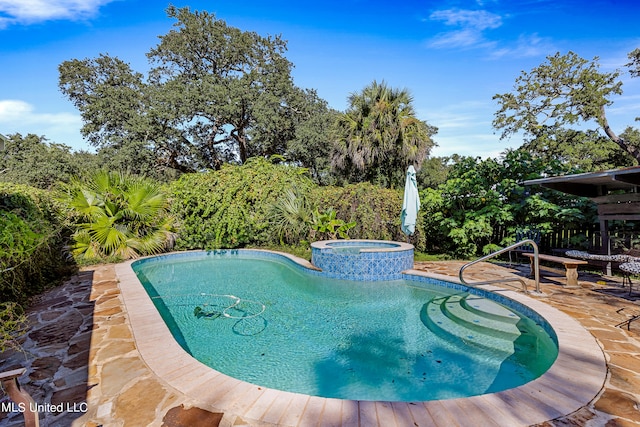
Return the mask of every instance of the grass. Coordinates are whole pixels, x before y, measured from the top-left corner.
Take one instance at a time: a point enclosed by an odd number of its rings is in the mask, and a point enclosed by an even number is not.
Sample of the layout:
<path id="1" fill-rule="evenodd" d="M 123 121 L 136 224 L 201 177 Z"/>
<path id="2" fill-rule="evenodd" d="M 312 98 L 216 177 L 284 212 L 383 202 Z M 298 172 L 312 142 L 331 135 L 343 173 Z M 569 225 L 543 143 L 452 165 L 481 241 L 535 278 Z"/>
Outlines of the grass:
<path id="1" fill-rule="evenodd" d="M 422 252 L 416 251 L 414 251 L 414 261 L 416 262 L 427 261 L 437 261 L 450 260 L 452 259 L 449 255 L 445 254 L 430 254 Z"/>
<path id="2" fill-rule="evenodd" d="M 286 253 L 290 254 L 309 261 L 311 260 L 311 250 L 309 246 L 300 246 L 278 245 L 265 245 L 261 246 L 251 245 L 246 247 L 246 249 L 258 249 L 269 250 Z"/>
<path id="3" fill-rule="evenodd" d="M 287 253 L 311 261 L 311 251 L 310 247 L 306 246 L 271 245 L 267 245 L 265 246 L 248 246 L 247 249 L 264 249 Z M 446 254 L 432 254 L 416 251 L 414 253 L 414 262 L 429 261 L 436 261 L 451 260 L 450 256 Z"/>

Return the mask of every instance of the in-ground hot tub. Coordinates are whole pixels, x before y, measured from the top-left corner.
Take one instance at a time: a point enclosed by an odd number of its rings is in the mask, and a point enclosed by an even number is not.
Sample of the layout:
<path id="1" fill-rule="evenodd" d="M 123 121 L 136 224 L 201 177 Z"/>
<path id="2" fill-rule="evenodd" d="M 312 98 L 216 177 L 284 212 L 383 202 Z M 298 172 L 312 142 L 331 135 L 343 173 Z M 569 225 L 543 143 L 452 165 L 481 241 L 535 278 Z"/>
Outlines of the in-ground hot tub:
<path id="1" fill-rule="evenodd" d="M 411 244 L 393 241 L 371 240 L 326 240 L 311 243 L 312 253 L 312 264 L 321 269 L 323 275 L 332 278 L 351 280 L 370 281 L 396 280 L 402 278 L 402 272 L 413 268 L 414 248 Z"/>

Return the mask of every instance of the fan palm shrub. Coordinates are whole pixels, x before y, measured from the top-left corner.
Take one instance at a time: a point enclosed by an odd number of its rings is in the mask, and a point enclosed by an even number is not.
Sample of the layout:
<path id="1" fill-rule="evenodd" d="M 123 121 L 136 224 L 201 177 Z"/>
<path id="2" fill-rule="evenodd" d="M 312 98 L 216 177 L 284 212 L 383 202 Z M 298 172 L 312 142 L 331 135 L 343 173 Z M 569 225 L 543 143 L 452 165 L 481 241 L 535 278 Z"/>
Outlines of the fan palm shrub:
<path id="1" fill-rule="evenodd" d="M 313 213 L 306 196 L 302 191 L 290 188 L 285 190 L 284 194 L 279 198 L 270 206 L 269 215 L 272 232 L 276 235 L 279 240 L 280 244 L 298 244 L 306 242 L 309 236 L 311 225 L 313 218 Z"/>
<path id="2" fill-rule="evenodd" d="M 141 256 L 159 253 L 172 247 L 174 240 L 174 218 L 168 214 L 168 206 L 167 199 L 160 185 L 145 178 L 118 172 L 97 171 L 86 180 L 75 179 L 66 189 L 66 201 L 76 219 L 76 227 L 73 237 L 72 253 L 80 261 L 89 262 L 108 259 L 129 259 Z"/>

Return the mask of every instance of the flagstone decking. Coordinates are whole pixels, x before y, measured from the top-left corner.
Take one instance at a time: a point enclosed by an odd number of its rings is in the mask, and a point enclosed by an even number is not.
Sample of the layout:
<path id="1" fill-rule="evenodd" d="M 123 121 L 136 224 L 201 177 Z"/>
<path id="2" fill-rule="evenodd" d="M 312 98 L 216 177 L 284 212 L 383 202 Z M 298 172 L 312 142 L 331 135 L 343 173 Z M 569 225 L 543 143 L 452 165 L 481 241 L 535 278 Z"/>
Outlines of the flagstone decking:
<path id="1" fill-rule="evenodd" d="M 567 318 L 565 358 L 554 365 L 552 376 L 511 391 L 472 398 L 420 403 L 359 402 L 317 398 L 271 390 L 241 382 L 204 367 L 174 349 L 178 345 L 157 328 L 154 313 L 145 310 L 145 297 L 126 284 L 129 279 L 122 265 L 107 265 L 88 269 L 75 276 L 63 286 L 43 295 L 29 312 L 33 327 L 22 342 L 27 354 L 5 354 L 0 362 L 0 372 L 24 365 L 29 371 L 20 381 L 38 403 L 69 404 L 81 411 L 46 412 L 41 414 L 42 426 L 249 426 L 373 425 L 390 426 L 470 425 L 507 426 L 537 424 L 543 426 L 640 426 L 640 321 L 632 323 L 630 331 L 614 326 L 640 311 L 638 302 L 623 298 L 629 291 L 621 289 L 619 282 L 606 279 L 609 284 L 597 284 L 603 278 L 581 273 L 579 287 L 570 289 L 563 286 L 564 275 L 553 276 L 546 274 L 542 287 L 545 297 L 534 297 L 532 302 L 562 320 Z M 499 275 L 513 275 L 517 270 L 484 263 L 467 270 L 469 280 L 480 280 Z M 454 277 L 462 263 L 452 262 L 416 263 L 415 269 Z M 22 425 L 18 413 L 0 414 L 0 427 Z M 583 343 L 598 342 L 603 370 L 599 368 L 598 354 L 582 353 Z M 522 296 L 517 292 L 509 290 L 517 299 Z M 571 323 L 579 323 L 582 327 L 574 328 Z"/>

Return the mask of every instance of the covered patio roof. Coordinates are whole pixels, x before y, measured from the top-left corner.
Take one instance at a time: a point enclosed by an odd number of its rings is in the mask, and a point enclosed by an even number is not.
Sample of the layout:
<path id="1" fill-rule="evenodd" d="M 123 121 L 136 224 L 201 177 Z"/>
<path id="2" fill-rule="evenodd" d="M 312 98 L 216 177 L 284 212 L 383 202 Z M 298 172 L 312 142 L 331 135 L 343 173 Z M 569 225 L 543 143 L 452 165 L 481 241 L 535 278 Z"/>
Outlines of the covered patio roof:
<path id="1" fill-rule="evenodd" d="M 596 172 L 550 177 L 524 181 L 524 185 L 540 185 L 544 187 L 557 190 L 569 194 L 593 198 L 607 195 L 609 191 L 618 190 L 625 190 L 632 193 L 636 187 L 640 186 L 640 166 L 619 169 Z"/>
<path id="2" fill-rule="evenodd" d="M 524 181 L 523 185 L 539 185 L 569 194 L 591 198 L 597 205 L 603 249 L 605 254 L 611 254 L 611 243 L 609 233 L 609 220 L 640 221 L 640 194 L 638 190 L 640 186 L 640 166 L 626 168 L 589 173 L 550 177 Z M 610 263 L 607 268 L 607 272 L 611 275 L 611 268 Z"/>

